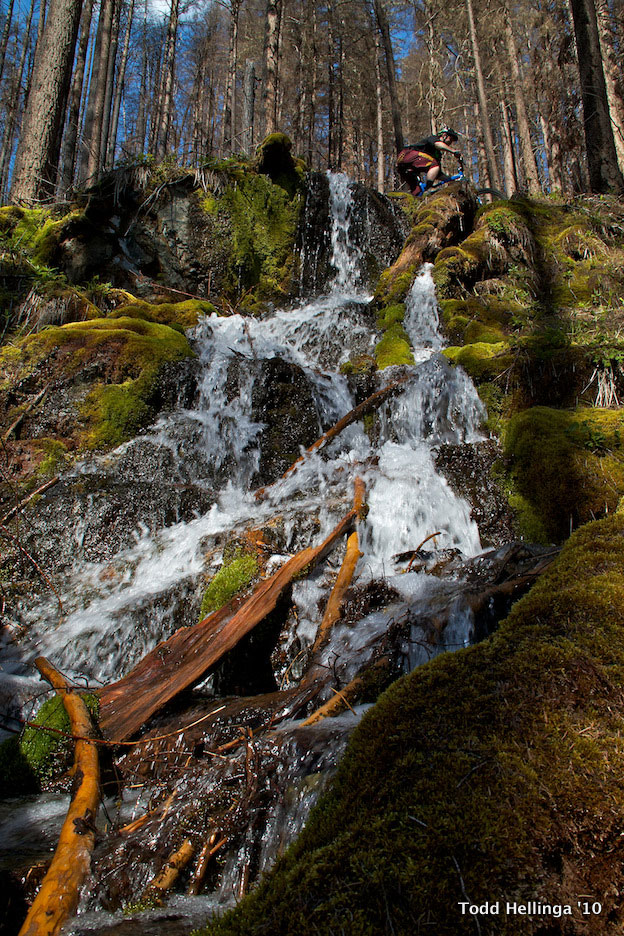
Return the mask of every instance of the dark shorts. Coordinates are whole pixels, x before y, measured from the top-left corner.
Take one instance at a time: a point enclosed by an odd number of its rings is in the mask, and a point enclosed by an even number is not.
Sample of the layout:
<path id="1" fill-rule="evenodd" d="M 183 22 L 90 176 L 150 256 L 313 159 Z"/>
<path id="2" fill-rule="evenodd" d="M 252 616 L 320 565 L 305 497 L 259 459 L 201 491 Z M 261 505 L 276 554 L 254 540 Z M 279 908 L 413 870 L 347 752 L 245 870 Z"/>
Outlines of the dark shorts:
<path id="1" fill-rule="evenodd" d="M 398 154 L 397 163 L 400 172 L 405 171 L 414 170 L 418 171 L 427 170 L 433 166 L 438 165 L 438 161 L 433 157 L 423 152 L 412 149 L 404 149 Z"/>

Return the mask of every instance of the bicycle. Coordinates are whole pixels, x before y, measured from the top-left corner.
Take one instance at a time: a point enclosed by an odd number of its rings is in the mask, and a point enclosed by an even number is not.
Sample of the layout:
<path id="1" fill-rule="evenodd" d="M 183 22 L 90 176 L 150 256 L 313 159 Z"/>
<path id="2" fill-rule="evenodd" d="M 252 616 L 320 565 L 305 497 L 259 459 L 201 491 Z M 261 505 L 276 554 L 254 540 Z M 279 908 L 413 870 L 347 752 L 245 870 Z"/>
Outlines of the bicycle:
<path id="1" fill-rule="evenodd" d="M 470 181 L 464 173 L 463 165 L 460 161 L 459 166 L 459 172 L 440 181 L 435 182 L 427 189 L 422 179 L 419 180 L 419 185 L 420 193 L 413 192 L 414 197 L 419 197 L 437 190 L 450 182 L 459 181 Z M 507 196 L 503 193 L 496 189 L 488 187 L 476 189 L 477 198 L 481 201 L 481 196 L 491 195 L 494 200 L 506 200 Z"/>

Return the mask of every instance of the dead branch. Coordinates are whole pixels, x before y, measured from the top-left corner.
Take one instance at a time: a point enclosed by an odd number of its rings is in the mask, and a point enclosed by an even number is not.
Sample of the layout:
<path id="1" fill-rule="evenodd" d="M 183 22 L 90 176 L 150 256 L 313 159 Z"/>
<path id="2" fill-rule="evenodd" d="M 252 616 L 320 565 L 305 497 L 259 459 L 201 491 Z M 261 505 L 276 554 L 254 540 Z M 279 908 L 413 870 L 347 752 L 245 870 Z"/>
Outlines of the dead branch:
<path id="1" fill-rule="evenodd" d="M 324 447 L 347 427 L 378 406 L 387 398 L 399 390 L 411 378 L 411 374 L 392 382 L 388 385 L 372 394 L 348 413 L 309 447 L 304 454 L 294 461 L 284 473 L 280 480 L 284 479 L 297 469 L 302 462 L 312 453 Z M 259 500 L 263 498 L 266 491 L 273 485 L 268 485 L 257 490 L 254 497 Z"/>
<path id="2" fill-rule="evenodd" d="M 4 434 L 3 438 L 6 442 L 19 426 L 26 415 L 30 412 L 40 403 L 47 392 L 48 388 L 46 385 L 34 398 L 34 399 L 27 404 Z"/>
<path id="3" fill-rule="evenodd" d="M 55 936 L 75 910 L 78 903 L 79 889 L 89 871 L 95 836 L 95 820 L 100 799 L 97 745 L 88 740 L 76 741 L 74 762 L 76 790 L 73 795 L 54 856 L 18 936 Z M 87 707 L 79 695 L 70 688 L 62 675 L 42 656 L 34 661 L 43 678 L 47 680 L 61 697 L 69 718 L 73 733 L 87 739 L 92 733 L 91 719 Z"/>
<path id="4" fill-rule="evenodd" d="M 355 700 L 362 690 L 364 683 L 362 677 L 357 676 L 340 691 L 334 689 L 335 695 L 324 703 L 302 722 L 302 726 L 307 726 L 312 725 L 325 718 L 339 714 L 346 708 L 351 708 L 350 702 Z"/>
<path id="5" fill-rule="evenodd" d="M 202 849 L 198 858 L 196 866 L 190 883 L 187 892 L 191 896 L 196 896 L 200 893 L 210 860 L 227 842 L 227 838 L 223 836 L 217 841 L 219 833 L 214 831 Z"/>
<path id="6" fill-rule="evenodd" d="M 314 656 L 327 642 L 334 624 L 340 619 L 345 594 L 351 583 L 357 563 L 362 554 L 359 549 L 358 533 L 354 532 L 348 537 L 346 553 L 335 583 L 327 603 L 323 617 L 312 650 Z"/>
<path id="7" fill-rule="evenodd" d="M 144 898 L 155 897 L 161 899 L 167 891 L 171 890 L 178 878 L 181 872 L 191 860 L 194 852 L 194 846 L 190 840 L 186 839 L 179 848 L 172 853 L 167 860 L 159 873 L 148 885 L 143 895 Z"/>
<path id="8" fill-rule="evenodd" d="M 0 526 L 4 526 L 9 521 L 33 499 L 55 485 L 59 480 L 59 476 L 55 476 L 43 484 L 12 508 L 0 521 Z"/>
<path id="9" fill-rule="evenodd" d="M 278 601 L 295 578 L 307 573 L 328 555 L 342 535 L 351 532 L 362 508 L 363 482 L 357 478 L 355 504 L 320 545 L 302 550 L 286 562 L 276 573 L 259 583 L 247 600 L 230 603 L 192 627 L 181 628 L 144 657 L 128 674 L 115 683 L 100 690 L 100 728 L 111 740 L 120 741 L 135 733 L 151 715 L 181 691 L 204 677 L 205 673 L 276 607 Z"/>

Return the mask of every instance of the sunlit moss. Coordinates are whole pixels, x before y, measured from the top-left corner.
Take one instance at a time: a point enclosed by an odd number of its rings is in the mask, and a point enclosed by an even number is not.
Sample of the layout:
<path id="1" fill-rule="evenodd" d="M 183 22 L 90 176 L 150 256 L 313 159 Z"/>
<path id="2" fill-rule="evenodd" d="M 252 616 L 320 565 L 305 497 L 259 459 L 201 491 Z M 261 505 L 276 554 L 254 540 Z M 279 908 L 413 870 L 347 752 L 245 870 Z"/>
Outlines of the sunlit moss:
<path id="1" fill-rule="evenodd" d="M 221 568 L 211 580 L 204 593 L 200 611 L 200 619 L 213 612 L 218 610 L 240 591 L 245 588 L 251 583 L 258 572 L 258 562 L 256 557 L 250 553 L 236 556 L 223 564 Z"/>

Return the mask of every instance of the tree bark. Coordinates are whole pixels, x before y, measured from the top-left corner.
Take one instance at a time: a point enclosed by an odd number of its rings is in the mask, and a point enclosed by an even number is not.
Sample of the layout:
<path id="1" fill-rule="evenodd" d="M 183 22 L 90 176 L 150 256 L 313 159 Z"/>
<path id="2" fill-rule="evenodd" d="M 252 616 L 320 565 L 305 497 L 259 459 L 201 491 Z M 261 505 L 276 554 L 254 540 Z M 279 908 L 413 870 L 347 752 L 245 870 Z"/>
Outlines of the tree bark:
<path id="1" fill-rule="evenodd" d="M 81 18 L 81 25 L 74 73 L 66 123 L 66 129 L 62 147 L 61 164 L 61 172 L 59 184 L 59 193 L 62 197 L 70 190 L 73 183 L 76 160 L 80 113 L 80 105 L 82 96 L 94 0 L 85 0 Z"/>
<path id="2" fill-rule="evenodd" d="M 20 140 L 16 156 L 12 196 L 13 200 L 31 203 L 46 197 L 54 197 L 60 150 L 60 133 L 68 95 L 82 6 L 81 0 L 51 0 L 47 22 L 35 60 L 30 91 L 23 120 Z"/>
<path id="3" fill-rule="evenodd" d="M 615 145 L 620 171 L 624 174 L 624 99 L 621 92 L 622 72 L 622 52 L 621 47 L 619 59 L 615 45 L 611 20 L 611 13 L 607 0 L 595 0 L 595 5 L 597 17 L 597 24 L 606 90 L 608 110 L 611 121 Z"/>
<path id="4" fill-rule="evenodd" d="M 396 153 L 402 149 L 405 143 L 403 134 L 401 114 L 397 90 L 395 65 L 388 20 L 382 0 L 373 0 L 376 19 L 384 50 L 393 123 Z"/>
<path id="5" fill-rule="evenodd" d="M 591 191 L 600 194 L 624 191 L 624 180 L 618 166 L 617 157 L 608 106 L 594 0 L 571 0 L 571 5 L 576 43 L 583 107 L 583 120 Z"/>
<path id="6" fill-rule="evenodd" d="M 538 170 L 533 147 L 528 116 L 525 99 L 523 77 L 521 73 L 517 46 L 509 14 L 505 13 L 505 38 L 512 79 L 522 159 L 529 195 L 536 196 L 541 192 Z"/>
<path id="7" fill-rule="evenodd" d="M 465 0 L 476 79 L 480 121 L 483 132 L 483 139 L 488 175 L 492 185 L 498 189 L 502 187 L 498 170 L 491 126 L 488 113 L 485 83 L 481 61 L 480 49 L 475 24 L 472 0 Z"/>
<path id="8" fill-rule="evenodd" d="M 279 43 L 282 9 L 282 0 L 267 0 L 266 15 L 266 30 L 263 101 L 264 105 L 264 134 L 268 135 L 277 131 L 278 80 L 279 76 Z"/>

